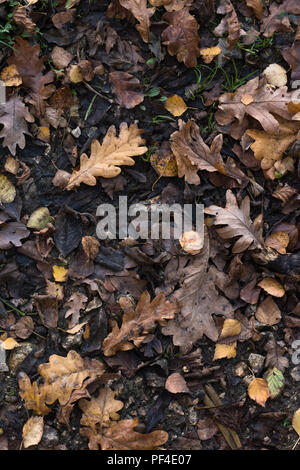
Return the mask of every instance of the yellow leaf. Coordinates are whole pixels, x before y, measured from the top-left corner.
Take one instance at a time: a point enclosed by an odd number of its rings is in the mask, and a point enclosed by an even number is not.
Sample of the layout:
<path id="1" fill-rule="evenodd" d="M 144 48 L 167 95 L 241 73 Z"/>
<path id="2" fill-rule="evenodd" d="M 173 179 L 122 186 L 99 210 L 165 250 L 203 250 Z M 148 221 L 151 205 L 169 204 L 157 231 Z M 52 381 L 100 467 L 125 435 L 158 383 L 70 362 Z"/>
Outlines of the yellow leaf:
<path id="1" fill-rule="evenodd" d="M 213 360 L 215 360 L 225 358 L 231 358 L 236 357 L 236 349 L 237 343 L 235 340 L 235 342 L 228 344 L 224 344 L 220 343 L 216 344 L 216 346 Z"/>
<path id="2" fill-rule="evenodd" d="M 178 169 L 175 157 L 171 151 L 165 152 L 160 152 L 160 151 L 151 155 L 150 160 L 152 166 L 160 176 L 167 177 L 176 177 L 178 174 Z"/>
<path id="3" fill-rule="evenodd" d="M 0 78 L 5 84 L 5 85 L 10 87 L 13 86 L 18 86 L 22 84 L 22 79 L 15 65 L 16 64 L 13 64 L 9 66 L 4 68 L 1 73 Z"/>
<path id="4" fill-rule="evenodd" d="M 62 266 L 54 265 L 53 268 L 53 276 L 56 282 L 64 282 L 67 280 L 67 276 L 68 270 Z"/>
<path id="5" fill-rule="evenodd" d="M 220 339 L 222 339 L 239 335 L 241 331 L 241 325 L 239 321 L 235 319 L 225 319 L 220 337 Z"/>
<path id="6" fill-rule="evenodd" d="M 281 254 L 285 254 L 286 253 L 286 249 L 289 243 L 289 235 L 285 232 L 275 232 L 270 235 L 270 237 L 269 235 L 265 241 L 266 246 L 270 247 L 274 249 L 279 253 Z"/>
<path id="7" fill-rule="evenodd" d="M 191 230 L 193 231 L 184 232 L 182 236 L 180 237 L 179 242 L 184 251 L 193 255 L 199 254 L 204 244 L 204 237 L 201 236 L 199 232 L 195 231 Z"/>
<path id="8" fill-rule="evenodd" d="M 0 203 L 10 203 L 14 201 L 16 194 L 16 190 L 14 186 L 8 178 L 4 175 L 0 174 Z"/>
<path id="9" fill-rule="evenodd" d="M 285 291 L 281 283 L 274 278 L 270 277 L 265 277 L 263 280 L 258 283 L 258 285 L 271 295 L 276 297 L 280 297 L 284 296 L 285 292 Z"/>
<path id="10" fill-rule="evenodd" d="M 221 49 L 219 46 L 215 46 L 213 47 L 200 49 L 200 53 L 205 63 L 210 63 L 215 57 L 221 53 Z"/>
<path id="11" fill-rule="evenodd" d="M 165 108 L 174 116 L 181 116 L 188 108 L 184 101 L 181 97 L 177 95 L 173 95 L 166 100 L 164 104 Z"/>
<path id="12" fill-rule="evenodd" d="M 28 420 L 23 427 L 23 431 L 22 433 L 24 448 L 27 448 L 31 446 L 36 445 L 41 441 L 43 433 L 44 425 L 43 417 L 41 416 L 32 416 L 32 417 L 28 419 Z"/>
<path id="13" fill-rule="evenodd" d="M 255 401 L 260 405 L 264 407 L 266 402 L 270 395 L 267 383 L 264 379 L 260 378 L 254 378 L 250 384 L 248 388 L 248 393 L 249 397 Z"/>
<path id="14" fill-rule="evenodd" d="M 293 416 L 292 425 L 295 430 L 298 434 L 300 437 L 300 407 L 294 414 Z"/>
<path id="15" fill-rule="evenodd" d="M 2 342 L 2 348 L 6 350 L 11 350 L 18 346 L 19 346 L 19 342 L 18 344 L 17 341 L 11 337 L 8 338 Z"/>
<path id="16" fill-rule="evenodd" d="M 46 143 L 49 143 L 50 139 L 50 131 L 49 127 L 43 126 L 42 126 L 38 128 L 39 130 L 37 136 L 38 139 Z"/>

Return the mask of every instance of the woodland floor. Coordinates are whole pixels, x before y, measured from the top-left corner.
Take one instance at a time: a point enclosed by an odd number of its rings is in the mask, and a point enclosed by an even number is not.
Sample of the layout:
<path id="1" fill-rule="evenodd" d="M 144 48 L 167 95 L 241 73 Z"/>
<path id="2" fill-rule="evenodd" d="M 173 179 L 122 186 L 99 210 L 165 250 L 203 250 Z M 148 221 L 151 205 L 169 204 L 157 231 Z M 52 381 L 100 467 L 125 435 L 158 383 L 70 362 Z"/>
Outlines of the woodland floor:
<path id="1" fill-rule="evenodd" d="M 160 242 L 142 241 L 134 247 L 121 246 L 119 240 L 100 241 L 100 249 L 94 260 L 86 261 L 80 237 L 96 236 L 96 210 L 99 204 L 110 203 L 117 207 L 119 195 L 127 195 L 129 204 L 136 202 L 161 202 L 202 203 L 206 207 L 215 206 L 226 207 L 226 191 L 231 190 L 239 203 L 249 196 L 251 221 L 263 214 L 262 239 L 279 231 L 290 235 L 282 253 L 296 256 L 300 249 L 299 150 L 285 149 L 282 159 L 290 157 L 294 167 L 264 170 L 249 148 L 241 150 L 241 138 L 233 139 L 228 126 L 219 124 L 215 118 L 221 93 L 236 91 L 255 77 L 259 77 L 269 64 L 279 64 L 288 71 L 288 86 L 291 91 L 291 70 L 281 52 L 293 46 L 299 14 L 284 13 L 291 26 L 276 29 L 270 40 L 263 35 L 262 24 L 244 2 L 232 1 L 241 27 L 244 31 L 254 28 L 259 32 L 255 44 L 245 45 L 240 38 L 232 48 L 206 65 L 199 56 L 197 66 L 187 66 L 168 53 L 160 38 L 167 25 L 164 6 L 159 6 L 151 19 L 150 42 L 143 41 L 135 26 L 137 20 L 122 18 L 122 12 L 110 18 L 106 13 L 110 1 L 69 1 L 72 10 L 66 9 L 64 1 L 41 0 L 29 7 L 26 14 L 38 29 L 35 33 L 26 32 L 24 16 L 19 24 L 11 18 L 17 2 L 0 2 L 0 28 L 10 23 L 9 31 L 0 33 L 0 70 L 8 66 L 8 58 L 14 54 L 15 37 L 21 37 L 31 45 L 40 45 L 40 56 L 46 56 L 44 75 L 52 69 L 56 90 L 66 87 L 72 93 L 61 96 L 72 103 L 61 110 L 61 116 L 66 122 L 54 127 L 44 108 L 38 112 L 35 98 L 39 92 L 28 82 L 30 73 L 22 75 L 23 83 L 9 88 L 9 96 L 19 95 L 36 120 L 29 124 L 24 148 L 3 145 L 0 149 L 1 172 L 14 184 L 17 194 L 13 202 L 1 204 L 0 220 L 5 227 L 14 222 L 27 225 L 30 214 L 42 206 L 49 209 L 53 229 L 37 235 L 38 230 L 31 228 L 28 235 L 0 251 L 0 331 L 2 341 L 11 336 L 20 344 L 6 352 L 7 371 L 0 372 L 0 449 L 19 449 L 22 445 L 22 428 L 31 415 L 40 415 L 19 395 L 20 372 L 42 385 L 38 367 L 54 355 L 66 357 L 71 349 L 84 358 L 96 359 L 104 364 L 111 377 L 106 383 L 124 405 L 118 412 L 121 420 L 138 418 L 140 434 L 160 430 L 168 433 L 168 439 L 160 449 L 231 449 L 215 423 L 237 431 L 242 449 L 254 450 L 292 449 L 299 437 L 292 426 L 292 418 L 299 405 L 300 366 L 292 362 L 292 342 L 300 338 L 299 260 L 291 271 L 279 274 L 268 265 L 257 262 L 250 248 L 236 254 L 232 252 L 234 235 L 224 240 L 217 234 L 211 214 L 206 220 L 211 244 L 208 268 L 214 270 L 216 295 L 232 305 L 232 317 L 244 324 L 242 334 L 230 339 L 237 341 L 235 357 L 214 359 L 216 343 L 205 334 L 199 336 L 190 350 L 184 351 L 173 342 L 173 336 L 163 334 L 163 325 L 144 335 L 148 342 L 124 351 L 119 350 L 109 357 L 103 353 L 102 343 L 111 331 L 114 319 L 121 326 L 123 313 L 117 300 L 126 295 L 136 303 L 145 289 L 153 298 L 162 290 L 172 302 L 174 292 L 180 288 L 182 277 L 170 287 L 165 276 L 167 266 L 173 258 L 186 256 L 177 245 L 177 252 Z M 206 144 L 210 146 L 215 136 L 223 134 L 222 159 L 232 158 L 240 169 L 260 186 L 257 192 L 249 181 L 245 184 L 224 174 L 200 170 L 201 184 L 191 184 L 182 177 L 159 177 L 150 159 L 178 128 L 178 119 L 195 121 Z M 123 121 L 130 125 L 136 121 L 149 150 L 141 156 L 135 156 L 135 166 L 122 166 L 121 176 L 108 179 L 100 178 L 95 186 L 83 184 L 69 191 L 52 183 L 58 169 L 70 172 L 79 165 L 79 156 L 84 152 L 90 155 L 90 143 L 94 139 L 102 140 L 112 124 L 118 130 Z M 77 402 L 71 410 L 68 427 L 61 418 L 61 406 L 56 400 L 44 416 L 44 438 L 33 449 L 88 449 L 88 438 L 80 434 L 82 412 Z M 190 1 L 190 14 L 197 20 L 201 48 L 216 46 L 220 39 L 212 32 L 225 16 L 216 12 L 220 2 L 196 1 Z M 275 366 L 283 373 L 285 382 L 276 399 L 268 398 L 263 406 L 249 397 L 248 387 L 254 375 L 265 380 L 267 372 Z M 131 108 L 117 103 L 121 98 L 114 93 L 108 75 L 112 72 L 127 72 L 139 80 L 130 88 L 145 96 L 143 101 Z M 56 45 L 72 54 L 71 64 L 81 64 L 84 81 L 72 82 L 69 65 L 61 69 L 53 65 L 51 55 Z M 279 312 L 279 319 L 262 322 L 257 319 L 256 310 L 267 297 Z M 181 96 L 189 108 L 179 118 L 165 109 L 166 99 L 174 95 Z M 181 375 L 189 389 L 188 393 L 174 393 L 166 389 L 166 379 L 174 373 Z M 283 295 L 273 294 L 257 286 L 262 278 L 275 277 L 285 291 Z M 210 410 L 203 404 L 207 385 L 213 386 L 223 404 Z M 294 190 L 290 207 L 272 194 L 285 184 Z M 73 11 L 73 20 L 56 29 L 54 18 L 59 13 Z M 22 163 L 17 171 L 8 171 L 7 154 Z M 56 274 L 53 278 L 53 265 L 69 270 L 63 283 Z M 288 2 L 262 1 L 265 18 L 271 8 Z M 91 396 L 95 397 L 103 384 L 99 380 L 87 386 Z M 262 364 L 256 371 L 249 357 L 251 353 L 262 355 Z M 213 319 L 220 334 L 225 317 L 213 313 Z M 55 108 L 51 97 L 42 96 L 42 106 Z M 83 321 L 87 323 L 75 334 L 65 332 Z M 53 293 L 55 283 L 63 288 L 62 296 L 56 299 Z M 246 129 L 264 130 L 254 118 Z M 87 78 L 89 68 L 102 71 Z M 34 323 L 18 324 L 23 318 L 31 318 Z M 7 242 L 0 229 L 1 248 Z M 71 321 L 64 316 L 70 307 L 72 311 Z M 235 144 L 239 146 L 241 159 L 233 149 Z M 41 72 L 37 69 L 32 71 L 35 78 Z M 221 35 L 226 43 L 228 30 Z M 66 304 L 74 293 L 73 302 Z M 50 128 L 50 138 L 44 128 Z"/>

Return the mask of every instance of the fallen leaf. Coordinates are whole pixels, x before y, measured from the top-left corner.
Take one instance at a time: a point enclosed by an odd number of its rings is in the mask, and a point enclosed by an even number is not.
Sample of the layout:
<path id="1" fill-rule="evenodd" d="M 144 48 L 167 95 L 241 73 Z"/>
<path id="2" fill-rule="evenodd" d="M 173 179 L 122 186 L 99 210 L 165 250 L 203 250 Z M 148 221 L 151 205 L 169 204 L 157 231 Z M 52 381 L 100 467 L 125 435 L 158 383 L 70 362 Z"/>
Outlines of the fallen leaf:
<path id="1" fill-rule="evenodd" d="M 9 223 L 4 223 L 0 225 L 0 249 L 7 250 L 13 247 L 13 246 L 18 247 L 22 246 L 21 239 L 26 238 L 30 235 L 30 230 L 27 230 L 26 226 L 19 222 L 7 222 Z"/>
<path id="2" fill-rule="evenodd" d="M 271 335 L 271 336 L 264 348 L 267 352 L 267 358 L 266 356 L 265 366 L 268 367 L 275 367 L 281 371 L 284 372 L 285 369 L 289 366 L 289 362 L 288 358 L 283 356 L 285 351 L 281 348 L 280 348 L 275 339 L 273 335 Z"/>
<path id="3" fill-rule="evenodd" d="M 206 48 L 201 48 L 200 50 L 200 54 L 205 63 L 207 64 L 211 63 L 213 59 L 221 53 L 221 48 L 218 46 L 212 46 L 214 47 Z"/>
<path id="4" fill-rule="evenodd" d="M 255 14 L 256 18 L 260 20 L 262 18 L 263 10 L 263 5 L 262 0 L 246 0 L 246 3 L 248 7 L 252 8 Z"/>
<path id="5" fill-rule="evenodd" d="M 7 350 L 11 350 L 18 346 L 20 346 L 14 338 L 10 337 L 2 341 L 1 345 L 3 349 Z"/>
<path id="6" fill-rule="evenodd" d="M 148 43 L 149 39 L 150 19 L 155 12 L 155 8 L 147 8 L 147 0 L 119 0 L 120 5 L 131 12 L 133 16 L 137 19 L 139 23 L 136 27 L 137 31 L 139 32 L 141 37 L 144 42 Z"/>
<path id="7" fill-rule="evenodd" d="M 289 243 L 289 235 L 285 232 L 274 232 L 266 238 L 265 243 L 265 245 L 276 250 L 277 252 L 281 254 L 285 254 Z"/>
<path id="8" fill-rule="evenodd" d="M 37 445 L 41 440 L 43 435 L 44 425 L 43 417 L 41 416 L 32 416 L 32 417 L 28 419 L 26 423 L 24 424 L 22 432 L 23 442 L 24 448 L 27 448 L 31 446 Z"/>
<path id="9" fill-rule="evenodd" d="M 53 276 L 55 281 L 58 282 L 64 282 L 67 280 L 68 276 L 68 269 L 65 268 L 65 267 L 57 265 L 54 265 L 52 269 L 53 269 Z"/>
<path id="10" fill-rule="evenodd" d="M 167 379 L 165 385 L 166 390 L 167 390 L 171 393 L 175 394 L 180 393 L 190 393 L 190 391 L 188 387 L 184 378 L 181 374 L 177 373 L 172 373 Z"/>
<path id="11" fill-rule="evenodd" d="M 248 393 L 249 397 L 255 401 L 260 405 L 264 407 L 267 400 L 270 396 L 270 392 L 269 391 L 267 382 L 264 379 L 255 377 L 251 382 L 248 388 Z"/>
<path id="12" fill-rule="evenodd" d="M 29 218 L 28 222 L 27 223 L 27 227 L 35 229 L 39 231 L 47 227 L 49 223 L 54 221 L 53 217 L 51 217 L 49 210 L 47 207 L 40 207 L 33 212 Z"/>
<path id="13" fill-rule="evenodd" d="M 287 120 L 291 120 L 292 117 L 287 108 L 287 103 L 291 101 L 292 92 L 288 92 L 286 86 L 280 87 L 274 90 L 267 86 L 264 80 L 259 81 L 259 77 L 255 77 L 237 89 L 236 93 L 224 93 L 219 98 L 219 108 L 215 115 L 216 121 L 221 125 L 227 125 L 233 123 L 231 127 L 231 135 L 236 139 L 241 138 L 243 131 L 242 126 L 246 115 L 250 116 L 258 121 L 267 133 L 275 134 L 280 132 L 280 124 L 273 114 L 275 114 Z M 253 99 L 249 104 L 244 104 L 242 101 L 244 94 L 250 95 Z"/>
<path id="14" fill-rule="evenodd" d="M 42 295 L 34 294 L 33 297 L 38 313 L 44 326 L 48 328 L 56 328 L 58 321 L 58 300 L 57 296 L 46 295 Z"/>
<path id="15" fill-rule="evenodd" d="M 178 95 L 174 95 L 170 97 L 164 102 L 164 104 L 165 108 L 174 116 L 181 116 L 188 108 L 185 103 L 183 99 L 179 96 Z"/>
<path id="16" fill-rule="evenodd" d="M 292 425 L 294 429 L 298 434 L 300 437 L 300 408 L 297 410 L 296 410 L 293 416 L 292 423 Z"/>
<path id="17" fill-rule="evenodd" d="M 68 329 L 72 328 L 78 324 L 80 316 L 80 310 L 83 310 L 88 299 L 84 294 L 80 293 L 74 292 L 70 297 L 66 303 L 64 305 L 65 307 L 69 307 L 65 315 L 65 318 L 69 318 Z"/>
<path id="18" fill-rule="evenodd" d="M 102 429 L 99 434 L 95 434 L 90 428 L 81 428 L 80 433 L 89 439 L 89 450 L 97 450 L 101 444 L 101 450 L 154 450 L 168 441 L 168 433 L 164 431 L 154 431 L 145 435 L 133 430 L 138 424 L 138 418 L 134 418 L 111 423 L 110 427 Z"/>
<path id="19" fill-rule="evenodd" d="M 248 249 L 251 250 L 257 248 L 262 248 L 261 233 L 261 227 L 251 222 L 250 216 L 250 201 L 247 195 L 242 202 L 240 208 L 239 208 L 235 197 L 231 190 L 227 190 L 226 195 L 226 206 L 224 209 L 217 206 L 210 206 L 204 210 L 205 213 L 211 215 L 215 215 L 214 225 L 226 225 L 228 226 L 217 230 L 218 234 L 225 239 L 231 238 L 239 236 L 240 237 L 235 243 L 232 249 L 232 253 L 240 253 Z"/>
<path id="20" fill-rule="evenodd" d="M 285 295 L 285 291 L 281 283 L 274 278 L 270 277 L 265 277 L 265 278 L 261 280 L 258 284 L 261 288 L 263 288 L 266 292 L 272 296 L 278 297 L 282 297 Z"/>
<path id="21" fill-rule="evenodd" d="M 85 381 L 88 379 L 97 379 L 103 375 L 105 368 L 101 362 L 93 359 L 83 358 L 75 351 L 69 351 L 67 357 L 58 356 L 54 354 L 49 357 L 49 363 L 39 364 L 38 371 L 44 381 L 44 385 L 46 396 L 45 403 L 52 405 L 57 399 L 61 405 L 65 405 L 68 401 L 73 391 L 81 389 L 85 387 Z"/>
<path id="22" fill-rule="evenodd" d="M 231 358 L 236 357 L 236 349 L 237 343 L 235 340 L 235 342 L 227 344 L 217 343 L 215 347 L 214 358 L 213 356 L 213 361 L 220 359 L 227 358 L 227 359 Z"/>
<path id="23" fill-rule="evenodd" d="M 273 399 L 279 396 L 283 389 L 285 384 L 285 380 L 283 375 L 281 371 L 275 367 L 269 371 L 266 376 L 266 380 L 270 394 L 270 398 Z"/>
<path id="24" fill-rule="evenodd" d="M 0 173 L 0 200 L 1 204 L 5 203 L 9 203 L 13 202 L 16 196 L 16 190 L 14 186 L 10 180 L 4 175 Z"/>
<path id="25" fill-rule="evenodd" d="M 36 31 L 36 25 L 32 20 L 30 17 L 30 13 L 26 7 L 26 6 L 21 5 L 19 4 L 18 3 L 13 12 L 13 21 L 20 27 L 30 34 L 34 34 Z"/>
<path id="26" fill-rule="evenodd" d="M 178 168 L 178 177 L 185 177 L 185 181 L 191 184 L 200 184 L 200 179 L 197 173 L 200 170 L 205 170 L 209 172 L 217 172 L 235 179 L 240 183 L 248 179 L 243 173 L 234 163 L 232 159 L 228 159 L 225 164 L 220 152 L 223 144 L 223 138 L 222 134 L 217 135 L 212 142 L 210 148 L 206 145 L 201 136 L 199 128 L 195 122 L 190 120 L 186 123 L 179 119 L 179 131 L 175 131 L 170 138 L 172 152 L 175 156 Z"/>
<path id="27" fill-rule="evenodd" d="M 31 317 L 29 316 L 24 316 L 18 320 L 14 327 L 14 331 L 17 337 L 24 339 L 26 339 L 33 333 L 34 329 L 34 323 Z"/>
<path id="28" fill-rule="evenodd" d="M 1 71 L 0 78 L 5 84 L 5 85 L 9 87 L 14 86 L 18 86 L 22 84 L 22 79 L 15 65 L 13 64 L 7 67 L 6 67 Z"/>
<path id="29" fill-rule="evenodd" d="M 111 420 L 117 421 L 120 417 L 117 412 L 123 408 L 124 404 L 119 400 L 115 399 L 116 392 L 107 387 L 100 389 L 97 399 L 92 397 L 91 400 L 80 399 L 79 406 L 83 413 L 80 422 L 81 425 L 90 427 L 96 431 L 96 426 L 98 423 L 102 427 L 108 427 Z"/>
<path id="30" fill-rule="evenodd" d="M 271 326 L 276 324 L 280 322 L 281 317 L 281 313 L 280 310 L 275 302 L 271 296 L 267 296 L 260 304 L 255 313 L 255 316 L 258 321 L 264 324 L 270 325 Z"/>
<path id="31" fill-rule="evenodd" d="M 161 37 L 164 45 L 166 45 L 168 49 L 168 53 L 172 56 L 176 55 L 178 61 L 183 63 L 188 67 L 195 67 L 197 64 L 197 59 L 200 54 L 199 45 L 198 24 L 196 20 L 189 12 L 188 8 L 184 8 L 180 10 L 168 12 L 163 15 L 163 19 L 169 23 L 169 27 L 164 30 Z"/>
<path id="32" fill-rule="evenodd" d="M 112 89 L 113 93 L 117 95 L 117 103 L 121 106 L 127 109 L 131 109 L 143 102 L 144 98 L 144 94 L 139 80 L 132 75 L 126 72 L 122 72 L 114 71 L 109 74 L 109 79 L 112 85 Z"/>
<path id="33" fill-rule="evenodd" d="M 96 177 L 101 176 L 105 178 L 111 178 L 116 176 L 121 172 L 120 165 L 127 165 L 132 166 L 136 162 L 130 157 L 141 155 L 147 151 L 147 147 L 143 146 L 145 140 L 141 138 L 142 130 L 138 129 L 137 124 L 132 124 L 128 127 L 125 122 L 120 124 L 120 132 L 119 137 L 116 137 L 116 131 L 115 126 L 111 126 L 108 130 L 101 145 L 97 140 L 93 140 L 91 147 L 91 154 L 90 159 L 86 154 L 82 154 L 80 158 L 80 169 L 73 172 L 66 187 L 68 191 L 83 183 L 93 186 L 96 185 Z"/>
<path id="34" fill-rule="evenodd" d="M 46 390 L 42 385 L 38 385 L 36 381 L 31 384 L 30 379 L 25 372 L 20 372 L 18 382 L 20 391 L 19 392 L 21 398 L 25 401 L 24 406 L 29 410 L 33 410 L 36 414 L 40 415 L 44 415 L 48 414 L 51 410 L 45 403 L 46 395 Z"/>
<path id="35" fill-rule="evenodd" d="M 160 147 L 157 152 L 153 153 L 150 158 L 151 165 L 160 176 L 167 177 L 176 177 L 178 174 L 178 169 L 175 157 L 171 151 L 168 142 L 164 142 Z"/>
<path id="36" fill-rule="evenodd" d="M 0 138 L 4 138 L 2 145 L 8 147 L 11 153 L 15 156 L 17 146 L 24 150 L 25 146 L 25 135 L 30 135 L 27 123 L 35 121 L 34 119 L 21 99 L 18 95 L 11 96 L 6 103 L 1 105 L 0 123 L 4 126 L 0 133 Z"/>

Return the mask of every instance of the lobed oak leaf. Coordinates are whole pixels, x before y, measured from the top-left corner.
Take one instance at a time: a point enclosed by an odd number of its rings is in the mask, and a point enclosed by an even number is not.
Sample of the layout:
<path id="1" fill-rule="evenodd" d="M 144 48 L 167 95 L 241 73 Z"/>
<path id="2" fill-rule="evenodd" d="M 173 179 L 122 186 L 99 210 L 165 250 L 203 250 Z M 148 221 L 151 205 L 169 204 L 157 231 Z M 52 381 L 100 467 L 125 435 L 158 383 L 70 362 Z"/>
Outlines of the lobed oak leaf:
<path id="1" fill-rule="evenodd" d="M 22 246 L 21 239 L 26 238 L 30 235 L 30 230 L 27 230 L 26 226 L 19 222 L 7 222 L 9 223 L 4 223 L 0 225 L 0 250 L 7 250 L 13 247 L 13 246 L 18 247 Z"/>
<path id="2" fill-rule="evenodd" d="M 81 428 L 80 433 L 84 436 L 89 438 L 89 450 L 98 450 L 100 444 L 102 450 L 154 450 L 168 441 L 168 433 L 160 430 L 146 434 L 142 434 L 134 430 L 138 423 L 138 418 L 134 418 L 112 423 L 108 428 L 104 428 L 97 434 L 94 433 L 91 428 Z"/>
<path id="3" fill-rule="evenodd" d="M 127 351 L 141 345 L 148 334 L 153 332 L 157 323 L 164 324 L 166 319 L 173 319 L 176 313 L 178 313 L 178 307 L 176 302 L 165 301 L 165 293 L 159 293 L 151 302 L 149 293 L 146 290 L 141 296 L 137 304 L 135 310 L 129 298 L 123 297 L 119 300 L 120 305 L 124 312 L 122 320 L 122 325 L 120 329 L 115 321 L 112 331 L 104 340 L 102 345 L 103 351 L 105 356 L 112 356 L 119 350 Z"/>
<path id="4" fill-rule="evenodd" d="M 292 120 L 292 115 L 288 110 L 287 105 L 292 99 L 292 92 L 288 92 L 285 85 L 274 90 L 267 86 L 264 79 L 260 81 L 259 77 L 255 77 L 242 86 L 238 88 L 235 93 L 224 93 L 219 98 L 219 108 L 215 115 L 215 119 L 221 125 L 225 125 L 232 124 L 231 129 L 231 135 L 236 139 L 241 138 L 243 131 L 243 122 L 246 116 L 248 115 L 257 120 L 261 125 L 265 131 L 271 134 L 276 134 L 280 132 L 280 124 L 273 114 L 277 115 L 287 120 Z M 244 101 L 244 96 L 251 97 L 251 100 Z"/>
<path id="5" fill-rule="evenodd" d="M 141 37 L 144 42 L 148 43 L 149 39 L 150 19 L 155 12 L 155 8 L 147 8 L 147 0 L 119 0 L 120 5 L 131 13 L 137 19 L 139 23 L 136 27 L 137 31 L 139 32 Z"/>
<path id="6" fill-rule="evenodd" d="M 172 56 L 176 55 L 178 61 L 183 63 L 188 67 L 195 67 L 197 64 L 197 59 L 200 55 L 198 30 L 199 26 L 195 18 L 189 13 L 188 8 L 184 8 L 180 10 L 168 12 L 163 15 L 163 19 L 167 21 L 170 26 L 165 29 L 162 34 L 162 38 L 163 44 L 167 46 L 169 54 Z"/>
<path id="7" fill-rule="evenodd" d="M 214 139 L 210 147 L 206 145 L 201 136 L 199 128 L 195 122 L 190 120 L 186 123 L 179 119 L 179 131 L 175 131 L 170 138 L 172 152 L 175 156 L 178 168 L 178 177 L 185 177 L 185 181 L 191 184 L 200 184 L 200 179 L 197 173 L 200 170 L 205 170 L 209 172 L 218 172 L 224 175 L 235 179 L 240 183 L 248 180 L 242 171 L 238 169 L 232 159 L 228 159 L 226 163 L 224 162 L 220 152 L 223 144 L 223 138 L 222 134 L 217 135 Z"/>
<path id="8" fill-rule="evenodd" d="M 270 396 L 270 392 L 269 391 L 267 382 L 263 379 L 254 377 L 254 378 L 251 382 L 248 388 L 248 394 L 250 398 L 254 400 L 260 405 L 264 407 L 267 400 Z"/>
<path id="9" fill-rule="evenodd" d="M 293 32 L 293 28 L 291 26 L 288 13 L 296 14 L 300 14 L 300 6 L 298 0 L 285 0 L 279 5 L 273 2 L 270 6 L 269 10 L 269 14 L 263 19 L 261 27 L 261 31 L 265 37 L 270 37 L 276 32 Z"/>
<path id="10" fill-rule="evenodd" d="M 134 165 L 134 160 L 130 157 L 141 155 L 147 151 L 147 147 L 143 146 L 145 140 L 141 138 L 142 130 L 138 129 L 137 124 L 131 124 L 129 127 L 124 121 L 120 126 L 120 130 L 119 137 L 116 136 L 116 131 L 115 126 L 111 126 L 108 130 L 101 145 L 96 139 L 91 143 L 91 155 L 89 158 L 86 154 L 82 154 L 80 158 L 80 170 L 74 170 L 66 186 L 66 190 L 70 190 L 82 183 L 92 186 L 96 185 L 96 177 L 101 176 L 105 178 L 112 178 L 116 176 L 121 172 L 120 165 L 125 165 L 130 166 Z"/>
<path id="11" fill-rule="evenodd" d="M 210 206 L 204 210 L 206 214 L 217 216 L 214 221 L 214 225 L 225 225 L 227 226 L 216 230 L 221 237 L 221 238 L 228 239 L 239 236 L 240 237 L 233 246 L 232 251 L 234 253 L 240 253 L 248 249 L 262 248 L 261 228 L 256 222 L 252 223 L 250 217 L 250 201 L 247 195 L 242 202 L 240 208 L 239 208 L 235 197 L 231 190 L 227 190 L 226 195 L 226 207 L 222 208 L 217 206 Z"/>
<path id="12" fill-rule="evenodd" d="M 90 427 L 96 431 L 96 425 L 98 424 L 102 427 L 108 427 L 112 419 L 113 420 L 119 420 L 119 415 L 116 413 L 123 408 L 124 404 L 119 400 L 115 399 L 116 392 L 107 387 L 100 390 L 97 398 L 91 398 L 91 400 L 81 399 L 79 402 L 79 406 L 83 413 L 80 423 L 81 425 Z"/>
<path id="13" fill-rule="evenodd" d="M 43 76 L 45 57 L 39 58 L 40 46 L 37 44 L 30 46 L 29 42 L 19 37 L 17 37 L 15 41 L 14 54 L 8 59 L 7 63 L 10 65 L 14 64 L 22 78 L 23 86 L 29 91 L 29 95 L 27 101 L 34 106 L 38 115 L 44 115 L 46 107 L 45 100 L 49 98 L 55 89 L 55 85 L 48 85 L 54 80 L 55 76 L 54 72 L 50 71 Z"/>
<path id="14" fill-rule="evenodd" d="M 76 352 L 71 350 L 66 357 L 55 355 L 51 355 L 48 363 L 40 364 L 38 368 L 38 371 L 44 381 L 44 386 L 46 395 L 45 402 L 48 404 L 53 404 L 57 399 L 61 405 L 65 405 L 70 398 L 74 390 L 80 390 L 85 388 L 85 382 L 97 379 L 103 375 L 105 369 L 103 364 L 97 360 L 91 360 L 87 358 L 83 358 Z"/>
<path id="15" fill-rule="evenodd" d="M 19 389 L 20 389 L 19 393 L 21 397 L 25 402 L 25 406 L 28 410 L 32 410 L 38 415 L 44 415 L 48 414 L 51 410 L 45 403 L 46 395 L 46 388 L 42 385 L 38 385 L 36 381 L 32 383 L 26 373 L 22 372 L 19 375 L 19 381 L 18 379 Z"/>
<path id="16" fill-rule="evenodd" d="M 0 116 L 0 123 L 4 126 L 0 133 L 0 138 L 4 138 L 2 145 L 8 147 L 12 155 L 16 156 L 16 147 L 18 146 L 23 150 L 25 146 L 25 134 L 30 135 L 28 128 L 27 122 L 33 122 L 34 119 L 29 112 L 28 109 L 19 97 L 16 95 L 10 98 L 6 103 L 1 105 Z"/>
<path id="17" fill-rule="evenodd" d="M 120 72 L 116 71 L 109 74 L 109 79 L 112 84 L 112 89 L 113 93 L 117 95 L 117 103 L 127 109 L 133 108 L 139 104 L 144 101 L 144 94 L 139 80 L 132 75 L 126 72 Z"/>

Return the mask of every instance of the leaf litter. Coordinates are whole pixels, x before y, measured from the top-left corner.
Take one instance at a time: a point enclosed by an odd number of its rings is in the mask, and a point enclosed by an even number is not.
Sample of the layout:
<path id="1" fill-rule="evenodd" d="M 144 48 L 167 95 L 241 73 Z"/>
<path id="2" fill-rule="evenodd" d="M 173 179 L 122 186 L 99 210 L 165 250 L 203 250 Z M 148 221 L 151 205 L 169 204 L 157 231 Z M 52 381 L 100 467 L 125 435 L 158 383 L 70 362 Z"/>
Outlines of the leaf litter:
<path id="1" fill-rule="evenodd" d="M 6 85 L 6 101 L 0 105 L 0 355 L 4 379 L 0 402 L 0 448 L 133 450 L 176 449 L 290 449 L 299 447 L 299 366 L 300 290 L 299 105 L 294 83 L 299 77 L 299 4 L 294 0 L 273 1 L 251 0 L 107 0 L 100 2 L 22 2 L 17 5 L 1 0 L 1 18 L 8 17 L 9 30 L 0 30 L 0 78 Z M 118 204 L 119 196 L 127 195 L 132 204 L 204 204 L 204 237 L 194 230 L 183 233 L 179 239 L 97 239 L 97 207 L 102 203 Z"/>

